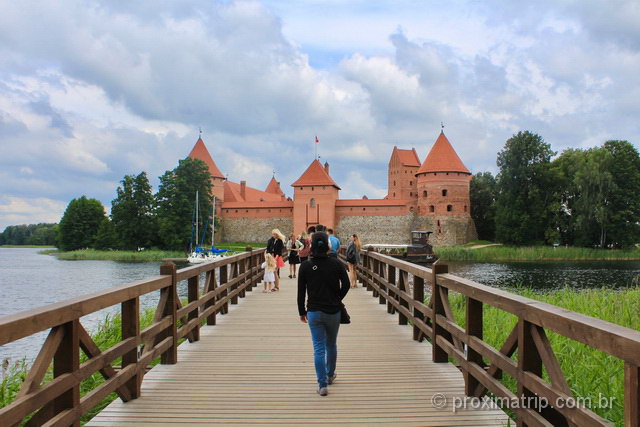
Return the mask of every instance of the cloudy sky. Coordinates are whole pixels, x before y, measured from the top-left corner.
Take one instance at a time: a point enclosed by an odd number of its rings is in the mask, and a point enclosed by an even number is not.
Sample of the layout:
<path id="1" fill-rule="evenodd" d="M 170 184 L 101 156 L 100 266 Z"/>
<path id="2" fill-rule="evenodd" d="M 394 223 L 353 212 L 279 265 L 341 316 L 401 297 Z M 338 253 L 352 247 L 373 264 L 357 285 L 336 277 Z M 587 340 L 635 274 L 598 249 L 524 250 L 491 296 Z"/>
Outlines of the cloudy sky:
<path id="1" fill-rule="evenodd" d="M 593 147 L 609 139 L 627 139 L 640 148 L 640 3 L 636 0 L 441 1 L 421 0 L 266 0 L 262 1 L 164 0 L 66 0 L 60 1 L 0 0 L 0 229 L 15 224 L 58 221 L 69 200 L 84 195 L 95 197 L 108 207 L 123 176 L 146 171 L 157 189 L 158 177 L 190 152 L 202 127 L 203 138 L 219 167 L 233 181 L 247 180 L 250 186 L 263 189 L 274 172 L 288 196 L 293 194 L 290 185 L 313 159 L 314 139 L 318 134 L 320 161 L 328 161 L 343 198 L 381 197 L 386 194 L 386 167 L 393 147 L 416 148 L 422 161 L 445 123 L 445 132 L 471 172 L 496 171 L 495 160 L 506 139 L 521 129 L 538 133 L 558 152 L 569 147 Z"/>

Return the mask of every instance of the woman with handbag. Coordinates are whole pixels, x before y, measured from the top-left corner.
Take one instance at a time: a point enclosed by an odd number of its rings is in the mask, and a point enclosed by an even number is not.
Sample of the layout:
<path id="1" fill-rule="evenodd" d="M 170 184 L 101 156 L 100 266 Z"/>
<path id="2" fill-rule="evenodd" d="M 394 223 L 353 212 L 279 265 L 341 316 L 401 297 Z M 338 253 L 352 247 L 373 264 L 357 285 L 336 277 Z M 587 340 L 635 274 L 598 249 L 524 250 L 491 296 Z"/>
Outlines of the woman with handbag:
<path id="1" fill-rule="evenodd" d="M 357 274 L 356 272 L 357 266 L 360 262 L 361 243 L 357 235 L 354 234 L 350 236 L 350 242 L 347 248 L 346 253 L 346 258 L 348 265 L 349 271 L 349 275 L 352 289 L 357 287 Z"/>
<path id="2" fill-rule="evenodd" d="M 273 291 L 278 291 L 280 282 L 279 281 L 279 269 L 285 265 L 282 256 L 284 245 L 285 236 L 281 233 L 279 229 L 272 229 L 272 237 L 268 240 L 266 252 L 272 255 L 276 261 L 275 284 Z"/>
<path id="3" fill-rule="evenodd" d="M 327 386 L 333 383 L 336 377 L 337 349 L 337 337 L 341 318 L 342 300 L 348 292 L 350 287 L 348 275 L 342 263 L 336 257 L 328 257 L 329 243 L 327 233 L 317 232 L 312 235 L 311 250 L 311 258 L 301 264 L 298 275 L 298 289 L 297 300 L 300 319 L 303 323 L 308 323 L 310 329 L 314 353 L 314 362 L 318 385 L 318 392 L 322 397 L 328 394 Z M 307 296 L 306 307 L 304 302 Z"/>

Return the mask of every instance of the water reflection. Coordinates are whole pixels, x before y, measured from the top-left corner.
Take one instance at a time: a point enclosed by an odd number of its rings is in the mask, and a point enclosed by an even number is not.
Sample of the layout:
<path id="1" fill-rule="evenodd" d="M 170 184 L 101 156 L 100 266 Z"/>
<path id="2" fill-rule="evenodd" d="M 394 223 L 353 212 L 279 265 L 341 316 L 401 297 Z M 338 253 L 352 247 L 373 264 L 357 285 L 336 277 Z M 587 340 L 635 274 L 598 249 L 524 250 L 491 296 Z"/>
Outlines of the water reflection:
<path id="1" fill-rule="evenodd" d="M 523 286 L 538 289 L 551 289 L 566 286 L 578 288 L 621 288 L 637 286 L 640 275 L 640 261 L 549 261 L 545 262 L 519 262 L 485 263 L 449 262 L 449 273 L 494 287 L 509 288 Z"/>

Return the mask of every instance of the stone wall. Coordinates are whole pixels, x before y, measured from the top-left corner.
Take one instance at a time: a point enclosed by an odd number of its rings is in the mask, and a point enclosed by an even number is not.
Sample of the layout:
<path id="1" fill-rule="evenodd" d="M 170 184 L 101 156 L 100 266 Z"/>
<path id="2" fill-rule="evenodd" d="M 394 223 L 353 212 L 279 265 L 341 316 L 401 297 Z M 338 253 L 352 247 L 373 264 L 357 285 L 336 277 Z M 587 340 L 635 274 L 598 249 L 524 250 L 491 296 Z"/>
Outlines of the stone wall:
<path id="1" fill-rule="evenodd" d="M 404 216 L 344 216 L 338 219 L 338 224 L 336 228 L 336 234 L 344 245 L 348 242 L 348 237 L 352 234 L 357 234 L 363 244 L 409 244 L 411 239 L 410 232 L 415 229 L 416 217 L 415 213 L 411 212 Z"/>
<path id="2" fill-rule="evenodd" d="M 271 232 L 275 228 L 279 229 L 287 238 L 291 232 L 293 224 L 293 217 L 276 217 L 274 218 L 221 218 L 221 240 L 227 242 L 262 242 L 266 243 L 271 236 Z"/>
<path id="3" fill-rule="evenodd" d="M 459 217 L 440 216 L 436 217 L 418 217 L 416 223 L 419 230 L 430 231 L 434 231 L 430 238 L 430 243 L 435 246 L 442 246 L 459 245 L 464 244 L 472 240 L 477 240 L 477 234 L 473 219 L 466 217 Z M 438 220 L 440 224 L 438 227 Z"/>

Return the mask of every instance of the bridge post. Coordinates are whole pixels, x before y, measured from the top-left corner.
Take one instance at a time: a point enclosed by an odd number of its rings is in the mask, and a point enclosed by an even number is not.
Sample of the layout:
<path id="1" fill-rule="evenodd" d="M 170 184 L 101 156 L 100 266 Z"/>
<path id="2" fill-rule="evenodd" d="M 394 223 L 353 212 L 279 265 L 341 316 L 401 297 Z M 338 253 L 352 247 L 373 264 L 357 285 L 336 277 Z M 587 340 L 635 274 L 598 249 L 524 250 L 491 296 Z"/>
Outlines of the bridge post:
<path id="1" fill-rule="evenodd" d="M 624 426 L 636 426 L 640 425 L 640 367 L 629 362 L 625 362 L 624 374 L 625 378 L 624 391 L 625 389 L 624 400 Z"/>
<path id="2" fill-rule="evenodd" d="M 62 325 L 64 332 L 61 342 L 54 356 L 53 363 L 53 376 L 56 378 L 64 374 L 71 374 L 79 370 L 80 363 L 79 354 L 80 347 L 79 334 L 79 320 L 75 319 Z M 58 396 L 53 401 L 53 410 L 54 414 L 59 414 L 66 410 L 80 407 L 80 384 L 77 384 Z M 71 425 L 80 427 L 79 416 Z"/>
<path id="3" fill-rule="evenodd" d="M 249 255 L 245 262 L 246 269 L 244 270 L 249 272 L 248 280 L 245 280 L 245 291 L 243 291 L 243 296 L 245 296 L 245 292 L 251 292 L 255 284 L 254 271 L 254 258 L 252 252 L 252 247 L 246 247 L 244 252 L 249 252 Z"/>
<path id="4" fill-rule="evenodd" d="M 394 266 L 388 264 L 387 269 L 388 269 L 387 280 L 390 286 L 396 286 L 396 270 Z M 395 293 L 388 289 L 389 299 L 387 302 L 387 312 L 390 314 L 394 314 L 395 312 L 394 308 L 390 301 L 392 297 L 397 301 L 398 299 Z"/>
<path id="5" fill-rule="evenodd" d="M 536 347 L 534 339 L 531 331 L 533 324 L 519 317 L 517 326 L 518 330 L 518 371 L 521 375 L 525 372 L 530 372 L 538 377 L 542 377 L 542 359 Z M 537 406 L 536 394 L 527 388 L 520 382 L 518 382 L 518 395 L 521 400 L 534 403 L 527 409 L 540 412 L 540 410 Z M 529 425 L 518 416 L 517 427 L 526 427 Z"/>
<path id="6" fill-rule="evenodd" d="M 404 294 L 408 293 L 407 292 L 408 273 L 404 270 L 400 270 L 398 285 L 399 290 Z M 408 321 L 407 317 L 399 311 L 398 313 L 399 315 L 398 319 L 399 325 L 407 325 Z M 405 300 L 404 295 L 400 300 L 400 305 L 408 310 L 410 304 Z"/>
<path id="7" fill-rule="evenodd" d="M 139 296 L 121 303 L 121 332 L 123 341 L 129 338 L 140 336 L 140 315 Z M 138 398 L 140 395 L 143 376 L 140 370 L 130 380 L 125 383 L 125 387 L 131 395 L 132 400 Z M 137 347 L 122 355 L 122 369 L 132 364 L 138 364 L 138 349 Z"/>
<path id="8" fill-rule="evenodd" d="M 239 276 L 238 270 L 239 268 L 239 264 L 243 261 L 237 261 L 231 264 L 231 266 L 232 271 L 231 272 L 231 278 L 236 280 Z M 238 294 L 235 294 L 231 299 L 231 304 L 236 305 L 234 304 L 238 304 Z M 237 281 L 232 285 L 230 289 L 232 292 L 238 289 L 240 285 Z"/>
<path id="9" fill-rule="evenodd" d="M 229 264 L 223 266 L 219 268 L 220 280 L 220 287 L 224 286 L 228 280 L 228 272 Z M 226 289 L 219 294 L 219 299 L 225 301 L 220 311 L 221 314 L 228 314 L 228 298 L 227 300 L 228 290 Z"/>
<path id="10" fill-rule="evenodd" d="M 432 312 L 432 335 L 431 339 L 432 347 L 432 360 L 437 363 L 444 363 L 448 362 L 448 356 L 445 350 L 437 344 L 437 337 L 445 334 L 446 332 L 444 328 L 438 325 L 437 319 L 437 315 L 447 316 L 446 314 L 441 292 L 446 290 L 446 288 L 442 288 L 438 283 L 437 274 L 448 273 L 448 266 L 444 264 L 438 264 L 437 262 L 432 265 L 432 299 L 433 303 Z"/>
<path id="11" fill-rule="evenodd" d="M 467 296 L 466 299 L 466 331 L 469 336 L 474 336 L 481 340 L 483 339 L 483 306 L 482 302 Z M 465 394 L 468 396 L 473 396 L 476 388 L 480 385 L 479 381 L 467 371 L 464 372 L 465 384 Z M 467 347 L 467 361 L 483 366 L 483 359 L 481 355 L 470 347 Z"/>
<path id="12" fill-rule="evenodd" d="M 205 286 L 204 293 L 205 295 L 215 290 L 217 286 L 216 281 L 216 272 L 215 274 L 216 269 L 215 268 L 208 271 L 206 275 L 205 282 Z M 216 312 L 214 311 L 211 315 L 206 318 L 207 325 L 212 326 L 216 324 Z M 203 308 L 205 310 L 214 305 L 215 303 L 215 299 L 206 302 Z"/>
<path id="13" fill-rule="evenodd" d="M 167 332 L 164 333 L 161 339 L 168 335 L 172 337 L 172 346 L 165 352 L 161 354 L 161 364 L 173 364 L 177 363 L 177 348 L 178 346 L 177 339 L 177 283 L 176 266 L 173 262 L 167 261 L 160 266 L 160 275 L 171 275 L 171 286 L 161 289 L 161 300 L 162 298 L 162 294 L 166 294 L 166 302 L 163 313 L 163 316 L 170 316 L 172 319 L 172 323 Z"/>
<path id="14" fill-rule="evenodd" d="M 199 274 L 188 279 L 188 303 L 189 303 L 199 300 Z M 199 322 L 191 332 L 190 337 L 190 342 L 199 341 L 200 337 L 200 324 Z M 187 318 L 187 322 L 198 318 L 198 310 L 197 308 L 188 313 Z"/>
<path id="15" fill-rule="evenodd" d="M 378 285 L 380 290 L 379 295 L 379 304 L 385 304 L 386 300 L 384 294 L 387 293 L 388 295 L 388 289 L 385 283 L 386 276 L 385 271 L 386 263 L 382 261 L 377 262 L 378 267 L 376 272 L 379 278 Z"/>
<path id="16" fill-rule="evenodd" d="M 372 285 L 371 287 L 373 294 L 374 299 L 380 295 L 376 289 L 376 285 L 380 286 L 378 282 L 377 284 L 376 274 L 378 273 L 379 265 L 379 261 L 375 258 L 372 263 L 373 264 L 371 267 L 371 260 L 368 262 L 370 262 L 369 267 L 371 281 Z"/>
<path id="17" fill-rule="evenodd" d="M 425 303 L 424 302 L 424 279 L 420 277 L 414 275 L 413 280 L 413 300 L 421 304 Z M 414 306 L 413 311 L 414 322 L 423 322 L 424 318 L 424 314 L 416 308 Z M 418 341 L 422 341 L 422 332 L 415 323 L 413 326 L 413 339 Z"/>

